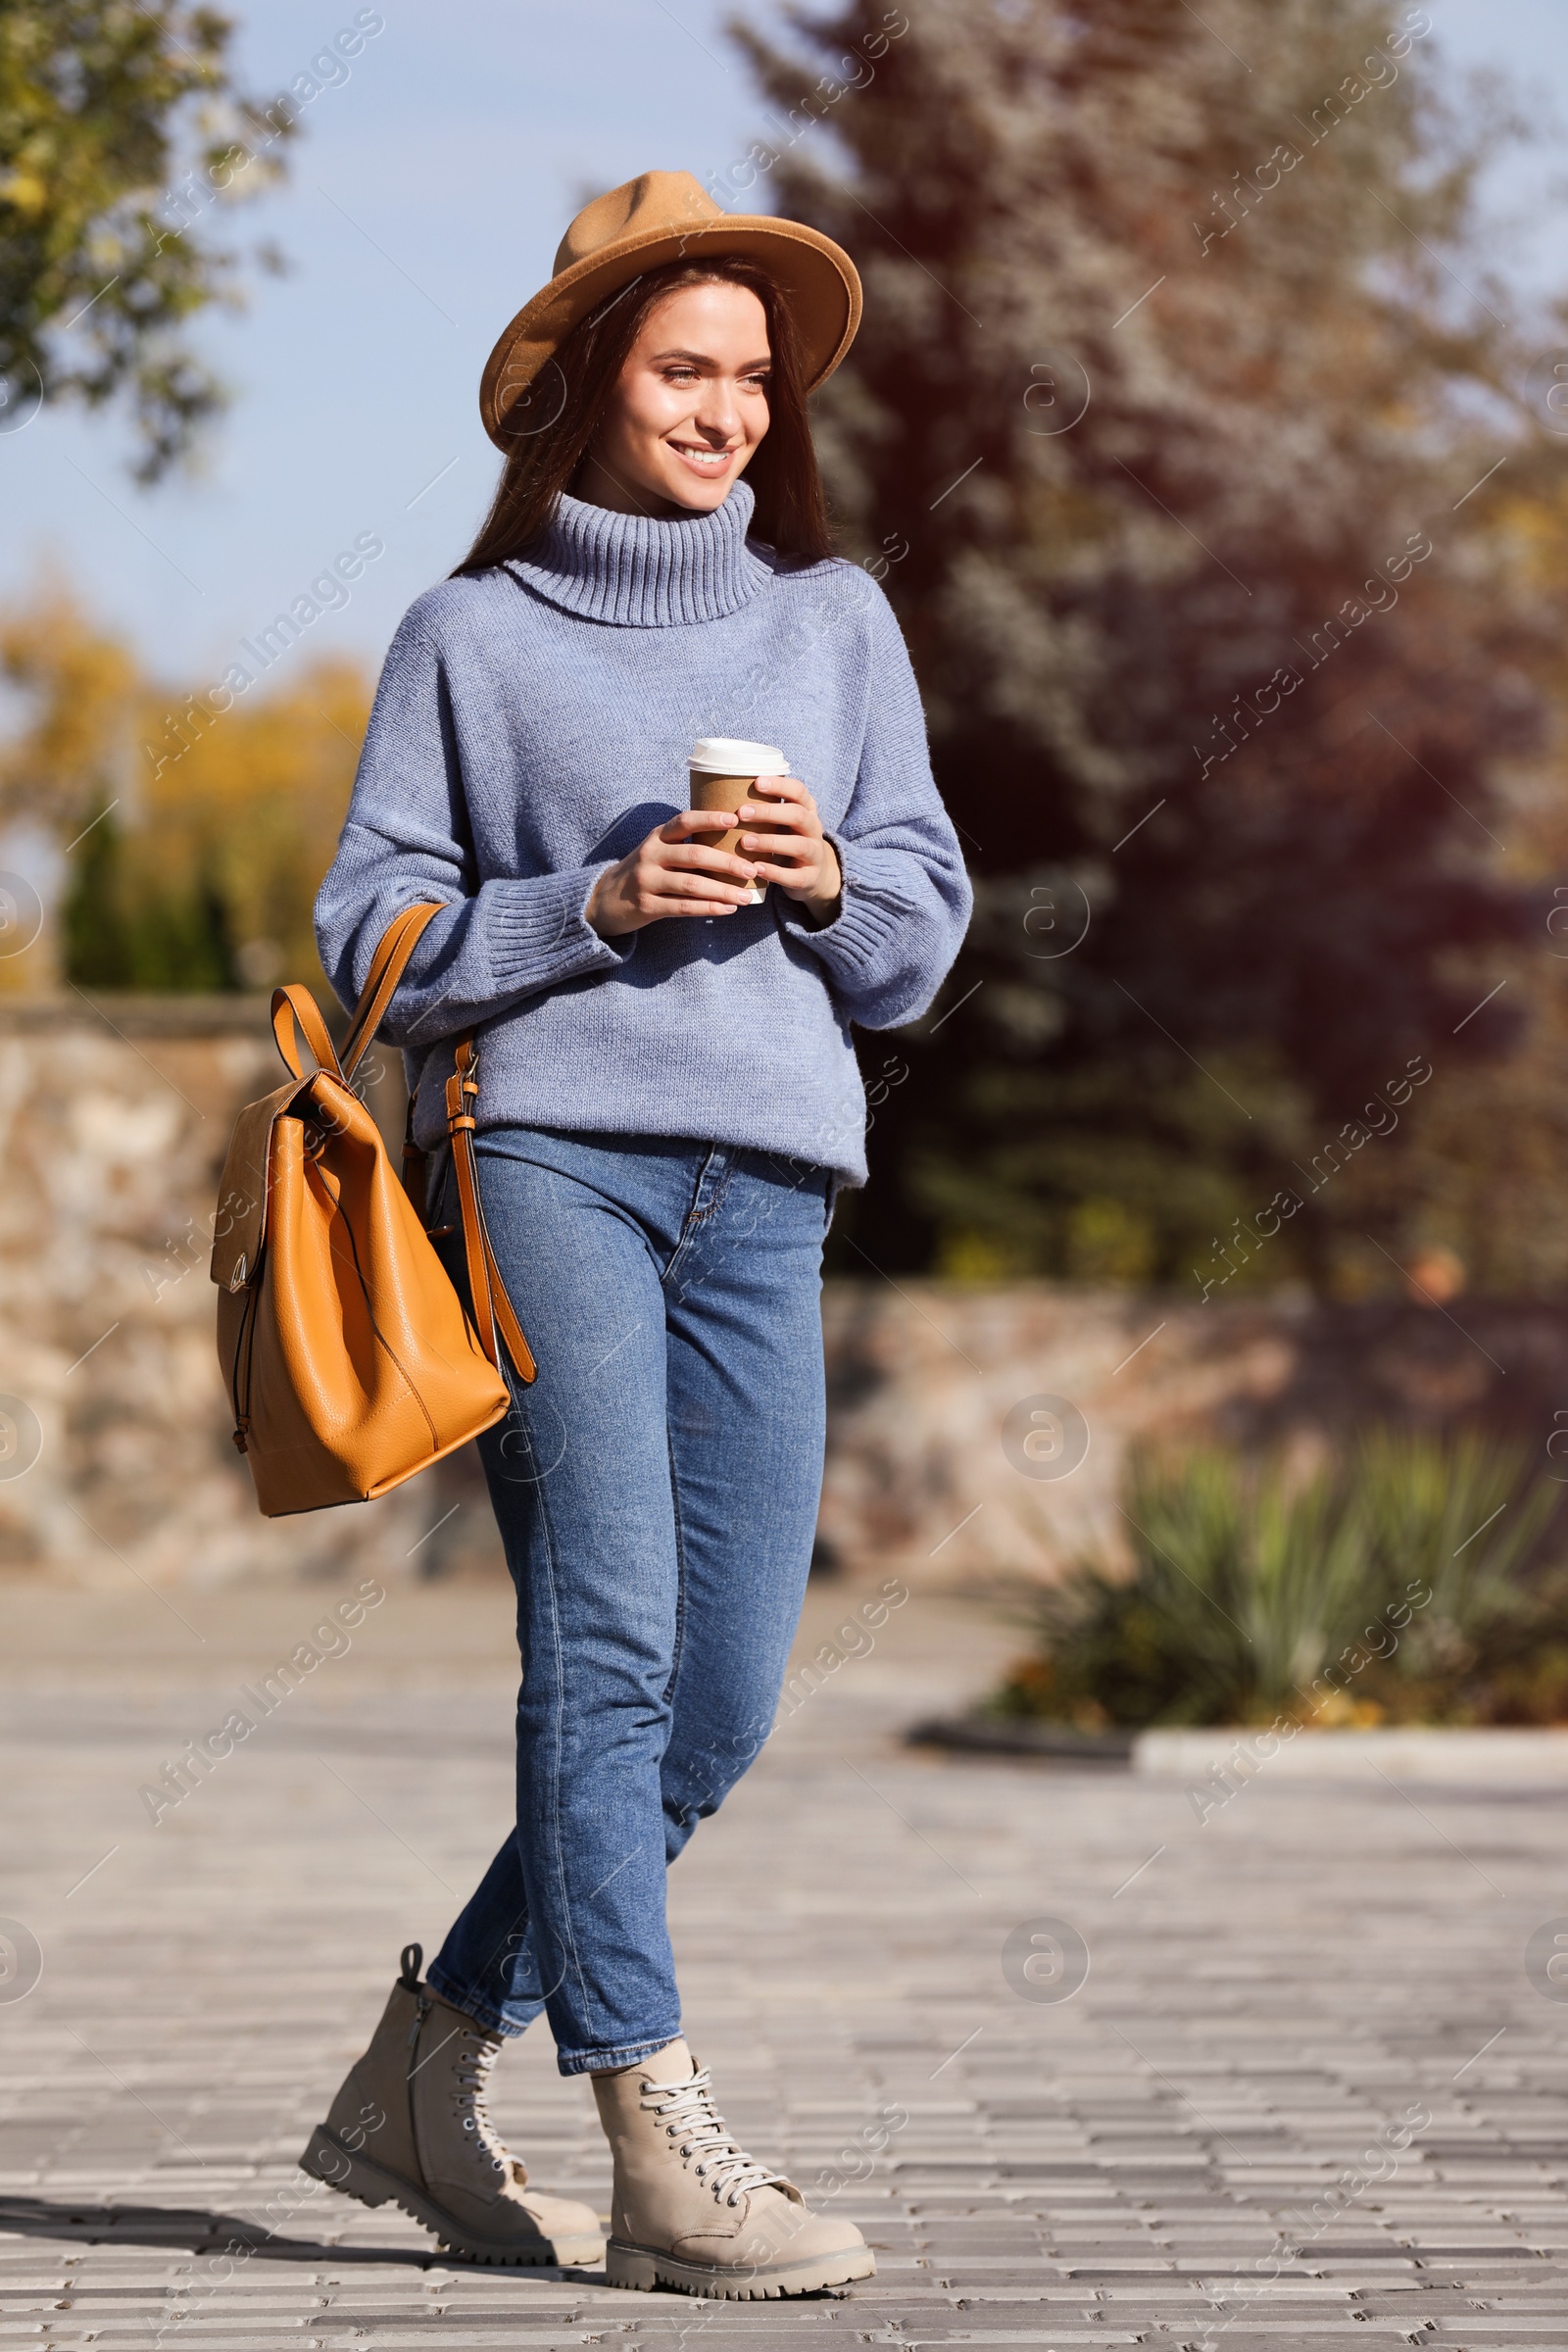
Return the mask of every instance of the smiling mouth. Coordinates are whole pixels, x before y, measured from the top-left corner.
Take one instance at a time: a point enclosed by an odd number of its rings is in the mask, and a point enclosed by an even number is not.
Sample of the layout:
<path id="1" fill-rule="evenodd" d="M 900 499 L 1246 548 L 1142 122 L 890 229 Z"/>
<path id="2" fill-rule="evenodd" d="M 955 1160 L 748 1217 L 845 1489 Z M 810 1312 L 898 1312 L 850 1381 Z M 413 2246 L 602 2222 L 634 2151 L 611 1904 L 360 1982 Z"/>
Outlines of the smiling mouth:
<path id="1" fill-rule="evenodd" d="M 696 470 L 707 473 L 715 474 L 728 466 L 738 452 L 732 449 L 713 450 L 706 447 L 668 443 L 673 452 Z"/>

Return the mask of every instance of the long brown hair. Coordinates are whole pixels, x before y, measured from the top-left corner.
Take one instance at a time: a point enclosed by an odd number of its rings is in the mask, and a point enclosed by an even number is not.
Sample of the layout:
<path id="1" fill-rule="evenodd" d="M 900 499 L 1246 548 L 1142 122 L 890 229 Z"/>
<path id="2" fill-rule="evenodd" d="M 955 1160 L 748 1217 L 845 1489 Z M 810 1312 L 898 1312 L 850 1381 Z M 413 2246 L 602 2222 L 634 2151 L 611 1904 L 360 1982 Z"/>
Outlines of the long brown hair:
<path id="1" fill-rule="evenodd" d="M 521 401 L 509 414 L 514 435 L 491 508 L 458 573 L 492 565 L 527 552 L 550 526 L 561 493 L 568 489 L 589 450 L 622 367 L 655 304 L 678 288 L 703 283 L 733 283 L 755 292 L 765 312 L 771 359 L 768 388 L 769 427 L 746 470 L 755 495 L 754 533 L 784 555 L 815 560 L 833 553 L 822 484 L 810 433 L 799 340 L 786 300 L 764 269 L 745 258 L 717 257 L 698 263 L 675 262 L 642 274 L 572 328 Z"/>

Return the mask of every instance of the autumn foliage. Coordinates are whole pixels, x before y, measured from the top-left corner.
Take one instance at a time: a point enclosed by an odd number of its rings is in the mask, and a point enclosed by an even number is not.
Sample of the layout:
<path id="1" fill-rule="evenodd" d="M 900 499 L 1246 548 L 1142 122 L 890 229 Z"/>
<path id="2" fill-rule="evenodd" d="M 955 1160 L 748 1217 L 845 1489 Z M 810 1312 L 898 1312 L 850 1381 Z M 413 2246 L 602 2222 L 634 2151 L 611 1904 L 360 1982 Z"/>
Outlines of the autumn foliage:
<path id="1" fill-rule="evenodd" d="M 311 906 L 342 822 L 369 703 L 369 679 L 351 662 L 306 659 L 262 701 L 238 701 L 188 733 L 188 749 L 169 757 L 166 719 L 180 698 L 140 672 L 126 647 L 98 628 L 58 586 L 24 610 L 0 617 L 0 665 L 22 699 L 24 720 L 0 749 L 0 814 L 49 830 L 63 855 L 53 946 L 58 975 L 93 990 L 204 990 L 266 986 L 282 977 L 320 981 L 311 927 Z M 36 986 L 43 969 L 35 958 L 26 975 Z M 149 742 L 165 747 L 155 760 L 145 754 Z"/>

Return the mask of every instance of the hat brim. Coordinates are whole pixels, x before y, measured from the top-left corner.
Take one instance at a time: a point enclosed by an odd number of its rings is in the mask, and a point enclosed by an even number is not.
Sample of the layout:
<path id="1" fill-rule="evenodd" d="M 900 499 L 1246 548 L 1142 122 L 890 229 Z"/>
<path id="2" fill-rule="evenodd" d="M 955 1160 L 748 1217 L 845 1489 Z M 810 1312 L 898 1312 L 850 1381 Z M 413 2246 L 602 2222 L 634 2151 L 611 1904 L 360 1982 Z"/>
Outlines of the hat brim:
<path id="1" fill-rule="evenodd" d="M 598 307 L 647 271 L 672 261 L 729 257 L 751 258 L 765 266 L 787 303 L 803 347 L 808 390 L 814 390 L 832 374 L 852 344 L 861 316 L 861 283 L 851 258 L 831 239 L 806 224 L 768 217 L 722 215 L 676 229 L 649 229 L 617 240 L 562 272 L 524 306 L 499 337 L 485 366 L 479 394 L 484 430 L 500 448 L 510 449 L 519 434 L 545 429 L 559 414 L 565 387 L 558 381 L 554 405 L 546 387 L 533 388 L 567 333 Z M 521 401 L 525 416 L 514 415 Z"/>

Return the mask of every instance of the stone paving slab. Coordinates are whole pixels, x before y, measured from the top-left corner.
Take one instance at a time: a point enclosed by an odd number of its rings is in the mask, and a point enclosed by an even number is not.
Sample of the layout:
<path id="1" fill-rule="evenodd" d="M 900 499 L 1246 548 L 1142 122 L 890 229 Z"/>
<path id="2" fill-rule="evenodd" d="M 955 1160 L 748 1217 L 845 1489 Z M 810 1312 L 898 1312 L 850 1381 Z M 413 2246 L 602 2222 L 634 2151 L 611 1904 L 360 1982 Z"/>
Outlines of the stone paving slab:
<path id="1" fill-rule="evenodd" d="M 318 1591 L 179 1594 L 180 1626 L 154 1596 L 52 1595 L 18 1602 L 0 1674 L 5 1914 L 38 1938 L 44 1973 L 24 1998 L 0 1979 L 0 2340 L 118 2352 L 490 2346 L 819 2347 L 1119 2344 L 1269 2352 L 1341 2345 L 1568 2346 L 1568 2006 L 1525 1957 L 1528 1938 L 1568 1907 L 1568 1831 L 1549 1793 L 1260 1774 L 1201 1825 L 1178 1783 L 903 1749 L 901 1724 L 981 1690 L 1014 1637 L 971 1605 L 916 1598 L 784 1719 L 760 1762 L 672 1875 L 671 1912 L 691 2034 L 740 2132 L 877 2245 L 880 2276 L 837 2297 L 739 2306 L 609 2290 L 598 2274 L 500 2273 L 444 2262 L 416 2224 L 343 2202 L 292 2163 L 379 2008 L 404 1940 L 435 1944 L 506 1822 L 512 1670 L 507 1593 L 484 1586 L 394 1587 L 360 1638 L 155 1829 L 136 1791 L 320 1612 Z M 495 2106 L 539 2180 L 605 2207 L 609 2173 L 586 2083 L 560 2079 L 540 2029 L 506 2057 Z M 815 1652 L 858 1596 L 827 1589 L 808 1604 Z"/>

